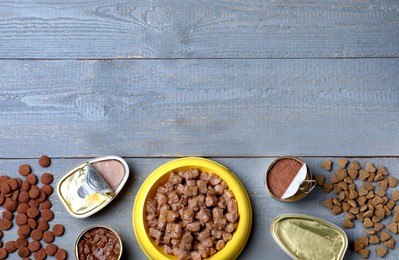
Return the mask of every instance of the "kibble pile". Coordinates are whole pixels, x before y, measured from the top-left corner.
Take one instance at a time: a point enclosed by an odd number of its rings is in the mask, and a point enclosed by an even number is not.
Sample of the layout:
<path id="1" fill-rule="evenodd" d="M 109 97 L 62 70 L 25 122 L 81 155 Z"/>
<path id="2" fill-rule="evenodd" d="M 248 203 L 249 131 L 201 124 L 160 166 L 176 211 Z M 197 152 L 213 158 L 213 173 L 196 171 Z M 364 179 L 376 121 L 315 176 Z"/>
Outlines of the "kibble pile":
<path id="1" fill-rule="evenodd" d="M 399 207 L 396 203 L 399 199 L 399 192 L 397 188 L 398 183 L 397 179 L 389 175 L 387 170 L 383 165 L 376 169 L 372 163 L 368 162 L 363 170 L 357 161 L 348 162 L 348 159 L 342 158 L 337 160 L 339 168 L 331 177 L 331 183 L 327 183 L 325 175 L 315 176 L 318 185 L 322 186 L 326 193 L 334 192 L 337 196 L 326 199 L 323 203 L 324 207 L 330 209 L 333 215 L 338 215 L 345 211 L 345 217 L 343 223 L 343 228 L 348 229 L 354 227 L 356 218 L 360 221 L 367 234 L 353 241 L 353 249 L 360 254 L 362 258 L 367 259 L 370 254 L 369 245 L 376 245 L 376 253 L 379 257 L 383 257 L 387 254 L 389 249 L 394 251 L 395 245 L 394 234 L 398 234 L 399 228 Z M 324 169 L 331 172 L 332 166 L 332 162 L 328 160 L 321 163 Z M 389 224 L 385 226 L 382 221 L 393 214 Z"/>
<path id="2" fill-rule="evenodd" d="M 58 260 L 66 259 L 67 255 L 65 249 L 59 248 L 54 244 L 55 237 L 64 235 L 64 226 L 60 224 L 53 225 L 51 231 L 49 223 L 54 217 L 52 206 L 49 196 L 53 193 L 53 188 L 51 184 L 53 181 L 53 175 L 49 173 L 43 173 L 40 177 L 41 186 L 38 185 L 38 177 L 33 174 L 29 165 L 23 164 L 18 169 L 19 173 L 24 178 L 11 178 L 5 175 L 0 176 L 0 205 L 4 208 L 0 222 L 0 259 L 5 259 L 10 255 L 17 252 L 18 256 L 27 260 L 31 256 L 37 260 L 46 259 L 47 256 L 54 256 Z M 17 232 L 18 236 L 17 240 L 11 240 L 4 243 L 2 240 L 4 231 L 11 230 L 14 223 L 18 226 Z M 39 165 L 43 167 L 48 167 L 51 162 L 50 158 L 44 155 L 39 160 Z"/>

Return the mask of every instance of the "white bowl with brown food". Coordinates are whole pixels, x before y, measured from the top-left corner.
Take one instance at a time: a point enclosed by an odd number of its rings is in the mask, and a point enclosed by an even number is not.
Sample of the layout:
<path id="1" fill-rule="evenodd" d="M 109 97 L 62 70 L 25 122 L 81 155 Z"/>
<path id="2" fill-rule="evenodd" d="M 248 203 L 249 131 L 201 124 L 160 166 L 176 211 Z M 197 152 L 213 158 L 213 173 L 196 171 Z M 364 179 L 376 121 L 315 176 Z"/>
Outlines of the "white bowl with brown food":
<path id="1" fill-rule="evenodd" d="M 153 259 L 233 259 L 237 258 L 245 246 L 251 232 L 252 220 L 252 210 L 249 197 L 242 183 L 230 170 L 218 163 L 207 159 L 195 157 L 188 157 L 171 161 L 163 165 L 150 174 L 141 187 L 136 197 L 133 209 L 133 227 L 138 243 L 148 258 Z"/>

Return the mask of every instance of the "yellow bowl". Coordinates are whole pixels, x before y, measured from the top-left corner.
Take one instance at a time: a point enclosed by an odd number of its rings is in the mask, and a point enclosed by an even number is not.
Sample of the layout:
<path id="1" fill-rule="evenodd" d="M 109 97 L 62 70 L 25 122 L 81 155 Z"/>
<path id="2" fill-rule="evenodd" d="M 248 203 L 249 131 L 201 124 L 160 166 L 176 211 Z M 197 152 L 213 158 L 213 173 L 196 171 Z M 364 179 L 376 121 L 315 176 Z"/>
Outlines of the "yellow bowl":
<path id="1" fill-rule="evenodd" d="M 192 168 L 196 168 L 209 173 L 214 173 L 224 180 L 233 192 L 237 200 L 239 217 L 237 228 L 234 232 L 232 239 L 226 243 L 226 246 L 208 259 L 236 259 L 240 254 L 244 248 L 248 240 L 252 225 L 252 209 L 249 197 L 241 181 L 228 169 L 222 165 L 214 161 L 202 158 L 194 157 L 188 157 L 171 161 L 161 166 L 149 175 L 140 188 L 136 197 L 132 212 L 133 220 L 133 227 L 136 238 L 143 251 L 149 259 L 163 260 L 164 259 L 177 259 L 177 257 L 165 253 L 162 247 L 157 245 L 153 239 L 148 235 L 148 229 L 145 217 L 145 205 L 147 200 L 154 197 L 156 192 L 157 187 L 165 183 L 168 179 L 171 172 Z"/>

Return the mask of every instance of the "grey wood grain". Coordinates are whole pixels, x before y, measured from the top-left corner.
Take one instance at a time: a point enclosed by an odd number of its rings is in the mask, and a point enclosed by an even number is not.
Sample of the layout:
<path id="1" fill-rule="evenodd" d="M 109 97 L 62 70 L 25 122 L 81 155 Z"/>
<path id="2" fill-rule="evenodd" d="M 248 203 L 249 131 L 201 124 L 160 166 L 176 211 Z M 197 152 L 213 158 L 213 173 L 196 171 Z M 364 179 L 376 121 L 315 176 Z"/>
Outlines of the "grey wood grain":
<path id="1" fill-rule="evenodd" d="M 0 66 L 0 158 L 23 158 L 36 157 L 43 153 L 56 157 L 92 156 L 111 153 L 134 157 L 151 156 L 201 155 L 214 156 L 275 156 L 290 153 L 305 156 L 398 156 L 399 141 L 399 59 L 256 60 L 125 60 L 103 61 L 56 61 L 2 60 Z"/>
<path id="2" fill-rule="evenodd" d="M 333 216 L 330 211 L 322 206 L 322 200 L 334 196 L 330 194 L 326 194 L 318 187 L 300 202 L 292 203 L 283 203 L 272 199 L 266 191 L 263 184 L 264 172 L 274 158 L 246 158 L 213 158 L 232 170 L 241 180 L 249 193 L 253 209 L 253 223 L 251 236 L 239 259 L 289 259 L 273 240 L 270 231 L 270 226 L 274 218 L 281 214 L 290 213 L 299 213 L 319 217 L 334 223 L 342 228 L 344 215 Z M 147 176 L 159 166 L 172 159 L 141 158 L 143 159 L 127 159 L 131 172 L 127 184 L 117 198 L 109 205 L 98 213 L 86 219 L 80 220 L 70 217 L 61 204 L 56 194 L 52 194 L 53 209 L 55 213 L 55 219 L 50 223 L 50 227 L 57 223 L 63 223 L 66 227 L 65 235 L 56 239 L 55 243 L 60 247 L 64 247 L 68 252 L 70 259 L 73 259 L 73 248 L 76 237 L 84 228 L 94 224 L 102 224 L 110 226 L 121 235 L 124 245 L 124 259 L 146 259 L 138 245 L 132 229 L 132 209 L 135 197 L 139 188 Z M 76 165 L 85 160 L 85 158 L 77 159 L 53 159 L 51 167 L 46 169 L 39 167 L 36 160 L 0 160 L 0 173 L 15 177 L 20 177 L 17 172 L 18 166 L 22 163 L 29 163 L 37 176 L 44 172 L 52 172 L 55 176 L 55 182 L 65 173 Z M 385 165 L 391 175 L 399 179 L 398 158 L 383 158 L 377 159 L 359 159 L 362 166 L 369 161 L 378 166 Z M 352 241 L 365 234 L 360 222 L 356 220 L 355 228 L 346 230 L 350 243 L 345 259 L 361 259 L 359 255 L 352 251 Z M 320 162 L 326 158 L 305 158 L 305 162 L 309 165 L 314 175 L 325 174 L 328 178 L 331 174 L 321 168 Z M 3 241 L 16 238 L 16 226 L 11 230 L 6 232 Z M 390 251 L 386 258 L 396 260 L 399 256 L 398 251 Z M 378 259 L 375 254 L 375 246 L 371 246 L 370 259 Z M 384 220 L 385 225 L 391 221 L 392 216 Z M 397 235 L 393 238 L 398 239 Z"/>
<path id="3" fill-rule="evenodd" d="M 220 1 L 207 0 L 171 1 L 158 0 L 118 1 L 30 1 L 10 0 L 0 2 L 0 58 L 45 58 L 68 59 L 137 58 L 303 58 L 360 57 L 399 57 L 399 4 L 396 0 L 370 1 L 358 1 L 354 0 L 340 1 L 260 1 L 256 0 Z"/>

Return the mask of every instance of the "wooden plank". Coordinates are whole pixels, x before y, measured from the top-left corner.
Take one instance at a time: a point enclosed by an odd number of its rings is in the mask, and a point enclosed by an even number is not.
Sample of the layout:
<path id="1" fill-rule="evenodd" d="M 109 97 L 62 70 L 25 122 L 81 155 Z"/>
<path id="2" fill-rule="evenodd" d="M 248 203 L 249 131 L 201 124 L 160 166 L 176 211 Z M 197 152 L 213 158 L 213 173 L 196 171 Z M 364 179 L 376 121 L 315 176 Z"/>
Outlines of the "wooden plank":
<path id="1" fill-rule="evenodd" d="M 0 58 L 50 58 L 61 59 L 146 58 L 270 58 L 371 57 L 399 57 L 399 3 L 394 0 L 384 0 L 377 3 L 369 0 L 325 1 L 276 1 L 236 0 L 218 1 L 210 0 L 168 1 L 160 0 L 148 1 L 144 0 L 114 1 L 37 1 L 26 3 L 16 0 L 11 0 L 0 3 Z"/>
<path id="2" fill-rule="evenodd" d="M 93 156 L 111 153 L 134 157 L 147 156 L 175 156 L 180 154 L 230 156 L 274 156 L 287 154 L 325 156 L 347 155 L 356 156 L 398 156 L 399 138 L 399 73 L 399 59 L 261 60 L 206 60 L 126 60 L 104 61 L 35 61 L 17 60 L 0 62 L 0 158 L 27 158 L 45 153 L 58 157 Z"/>
<path id="3" fill-rule="evenodd" d="M 263 184 L 264 172 L 274 158 L 254 158 L 250 159 L 234 158 L 214 158 L 232 170 L 241 180 L 245 186 L 250 196 L 253 209 L 253 224 L 251 237 L 239 259 L 264 259 L 266 254 L 268 259 L 289 259 L 273 240 L 270 231 L 270 226 L 274 218 L 281 214 L 290 213 L 297 213 L 315 216 L 328 220 L 342 227 L 343 215 L 333 216 L 330 211 L 322 206 L 323 200 L 332 196 L 332 194 L 326 194 L 318 187 L 304 199 L 295 203 L 282 203 L 271 198 L 267 193 Z M 139 188 L 147 176 L 159 166 L 172 159 L 154 159 L 145 158 L 141 159 L 127 159 L 131 172 L 130 178 L 119 196 L 108 206 L 100 212 L 86 219 L 80 220 L 70 217 L 63 207 L 55 193 L 51 197 L 56 218 L 49 224 L 63 223 L 66 227 L 66 232 L 64 236 L 56 239 L 55 243 L 68 251 L 69 256 L 73 259 L 73 248 L 75 239 L 80 231 L 93 224 L 102 224 L 112 227 L 121 235 L 124 245 L 125 259 L 146 259 L 138 245 L 132 230 L 131 213 L 135 197 Z M 44 169 L 37 166 L 37 159 L 31 160 L 0 160 L 0 173 L 19 178 L 17 171 L 19 164 L 28 163 L 32 166 L 34 172 L 38 175 L 45 171 L 54 173 L 56 182 L 66 172 L 79 163 L 85 160 L 83 157 L 78 159 L 54 159 L 50 168 Z M 399 179 L 399 171 L 397 166 L 399 162 L 398 158 L 369 159 L 359 159 L 362 166 L 368 161 L 372 162 L 376 167 L 383 165 L 387 168 L 391 175 Z M 325 158 L 306 158 L 305 162 L 309 165 L 314 175 L 325 174 L 330 177 L 331 173 L 324 172 L 319 163 Z M 359 221 L 355 221 L 355 228 L 346 230 L 351 246 L 353 240 L 365 234 Z M 354 253 L 350 245 L 346 255 L 346 259 L 361 259 L 359 255 Z M 16 238 L 16 226 L 12 230 L 5 233 L 4 241 Z M 399 255 L 397 251 L 390 251 L 386 259 L 397 259 Z M 374 247 L 370 247 L 372 252 L 369 259 L 377 259 Z M 389 223 L 391 217 L 383 221 L 385 224 Z"/>

